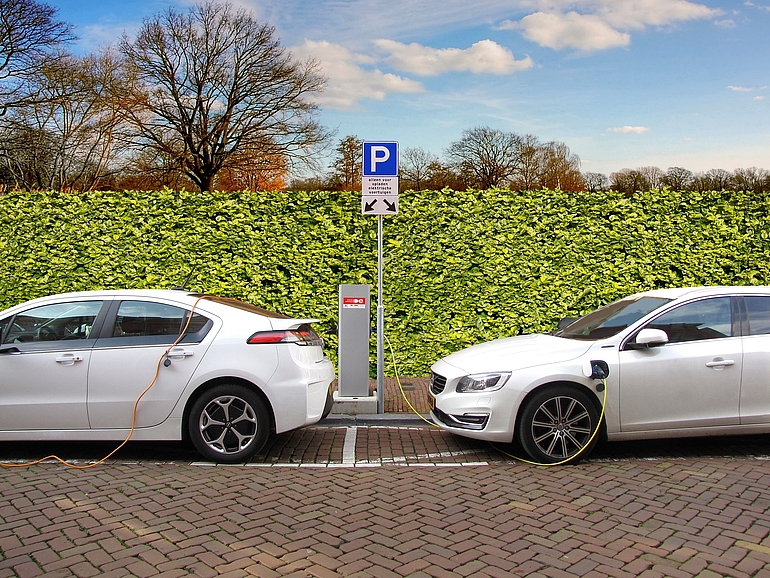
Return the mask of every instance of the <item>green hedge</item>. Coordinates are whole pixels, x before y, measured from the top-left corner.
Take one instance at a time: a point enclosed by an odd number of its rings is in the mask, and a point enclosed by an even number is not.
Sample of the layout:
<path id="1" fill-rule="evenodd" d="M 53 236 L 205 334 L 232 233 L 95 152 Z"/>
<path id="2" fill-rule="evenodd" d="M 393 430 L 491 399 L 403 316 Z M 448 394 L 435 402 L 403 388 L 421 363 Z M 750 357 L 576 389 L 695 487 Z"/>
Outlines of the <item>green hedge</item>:
<path id="1" fill-rule="evenodd" d="M 770 199 L 753 193 L 651 191 L 628 198 L 620 193 L 513 192 L 500 190 L 406 192 L 400 199 L 400 215 L 385 219 L 385 328 L 403 375 L 426 375 L 431 362 L 462 347 L 492 338 L 552 329 L 560 317 L 578 315 L 634 291 L 658 287 L 725 284 L 770 284 Z M 192 270 L 189 289 L 235 297 L 291 315 L 319 317 L 322 330 L 336 325 L 338 284 L 367 282 L 376 296 L 376 218 L 361 216 L 360 194 L 343 192 L 255 192 L 205 194 L 164 190 L 159 192 L 13 193 L 0 197 L 0 309 L 49 293 L 100 288 L 167 288 L 180 284 Z"/>

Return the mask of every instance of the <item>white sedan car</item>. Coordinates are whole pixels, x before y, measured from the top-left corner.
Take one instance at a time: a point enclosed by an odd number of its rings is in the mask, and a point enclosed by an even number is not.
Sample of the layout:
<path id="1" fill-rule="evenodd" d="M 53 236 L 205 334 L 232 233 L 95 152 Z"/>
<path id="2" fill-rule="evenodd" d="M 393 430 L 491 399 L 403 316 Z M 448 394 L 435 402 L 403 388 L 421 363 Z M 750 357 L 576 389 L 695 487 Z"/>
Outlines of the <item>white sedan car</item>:
<path id="1" fill-rule="evenodd" d="M 124 440 L 131 432 L 131 440 L 190 440 L 207 460 L 229 463 L 246 461 L 263 447 L 271 431 L 280 433 L 317 422 L 331 410 L 330 385 L 335 376 L 332 364 L 323 354 L 323 342 L 309 325 L 316 320 L 288 318 L 233 299 L 199 295 L 177 290 L 126 290 L 70 293 L 36 299 L 0 312 L 0 440 Z"/>
<path id="2" fill-rule="evenodd" d="M 591 313 L 550 334 L 516 336 L 477 345 L 445 357 L 433 364 L 429 397 L 434 421 L 441 427 L 458 435 L 498 442 L 518 441 L 537 463 L 571 462 L 587 455 L 597 438 L 616 440 L 770 432 L 770 287 L 704 287 L 648 291 L 630 296 Z M 603 421 L 599 420 L 605 393 L 607 387 Z"/>

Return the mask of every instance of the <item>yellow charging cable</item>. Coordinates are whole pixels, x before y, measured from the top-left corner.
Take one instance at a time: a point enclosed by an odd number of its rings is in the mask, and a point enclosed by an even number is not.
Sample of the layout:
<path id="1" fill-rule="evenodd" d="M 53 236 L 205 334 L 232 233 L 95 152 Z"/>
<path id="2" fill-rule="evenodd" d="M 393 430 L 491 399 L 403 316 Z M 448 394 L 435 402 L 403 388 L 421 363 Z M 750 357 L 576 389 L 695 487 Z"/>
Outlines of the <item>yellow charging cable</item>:
<path id="1" fill-rule="evenodd" d="M 95 467 L 103 463 L 111 457 L 127 444 L 135 431 L 138 406 L 140 401 L 149 391 L 155 384 L 159 376 L 161 365 L 170 351 L 179 344 L 185 335 L 193 316 L 194 311 L 200 301 L 207 298 L 207 296 L 201 296 L 195 301 L 185 324 L 176 340 L 166 349 L 157 362 L 154 376 L 151 382 L 139 396 L 136 400 L 133 408 L 132 421 L 128 436 L 116 448 L 107 455 L 99 460 L 90 464 L 84 465 L 73 464 L 55 455 L 50 455 L 30 462 L 18 463 L 8 463 L 0 462 L 0 467 L 9 468 L 13 468 L 28 467 L 39 464 L 48 460 L 54 460 L 69 468 L 83 470 Z"/>
<path id="2" fill-rule="evenodd" d="M 391 354 L 395 377 L 403 398 L 411 410 L 421 419 L 430 425 L 438 428 L 439 426 L 427 419 L 415 409 L 407 397 L 400 379 L 393 347 L 386 334 L 384 336 L 390 350 Z"/>

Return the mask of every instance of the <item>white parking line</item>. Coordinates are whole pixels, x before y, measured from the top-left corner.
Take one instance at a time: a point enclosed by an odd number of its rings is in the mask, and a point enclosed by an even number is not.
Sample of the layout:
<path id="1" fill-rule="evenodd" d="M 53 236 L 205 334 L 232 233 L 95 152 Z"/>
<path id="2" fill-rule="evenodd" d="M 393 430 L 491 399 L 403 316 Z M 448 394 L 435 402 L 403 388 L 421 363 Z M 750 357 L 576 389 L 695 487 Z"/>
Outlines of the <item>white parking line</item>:
<path id="1" fill-rule="evenodd" d="M 348 427 L 347 429 L 344 442 L 342 461 L 343 464 L 355 464 L 356 460 L 355 458 L 357 426 Z"/>

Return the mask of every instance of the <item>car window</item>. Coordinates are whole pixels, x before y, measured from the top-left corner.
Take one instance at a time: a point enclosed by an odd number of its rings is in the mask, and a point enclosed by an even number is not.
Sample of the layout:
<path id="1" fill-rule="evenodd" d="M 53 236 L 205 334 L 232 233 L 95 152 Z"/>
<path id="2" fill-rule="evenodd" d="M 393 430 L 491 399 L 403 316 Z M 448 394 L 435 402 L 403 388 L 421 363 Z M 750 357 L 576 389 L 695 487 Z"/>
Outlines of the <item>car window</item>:
<path id="1" fill-rule="evenodd" d="M 733 336 L 732 327 L 731 300 L 728 296 L 701 300 L 685 304 L 666 313 L 657 318 L 649 324 L 648 328 L 664 330 L 669 338 L 669 343 L 676 343 L 729 337 Z"/>
<path id="2" fill-rule="evenodd" d="M 749 324 L 749 335 L 759 335 L 770 334 L 770 297 L 758 296 L 744 297 L 748 312 Z"/>
<path id="3" fill-rule="evenodd" d="M 188 311 L 182 308 L 155 302 L 139 301 L 123 301 L 120 305 L 112 334 L 112 337 L 178 336 L 182 330 L 187 318 Z M 186 331 L 187 335 L 198 333 L 208 322 L 207 318 L 195 312 Z"/>
<path id="4" fill-rule="evenodd" d="M 596 340 L 610 337 L 625 329 L 630 325 L 671 300 L 669 299 L 654 297 L 642 297 L 640 298 L 628 298 L 617 301 L 580 318 L 562 330 L 555 332 L 556 336 L 574 339 Z"/>
<path id="5" fill-rule="evenodd" d="M 40 306 L 17 314 L 10 322 L 4 343 L 17 343 L 88 339 L 95 320 L 102 306 L 102 301 L 87 301 L 62 303 Z"/>
<path id="6" fill-rule="evenodd" d="M 0 320 L 0 343 L 3 343 L 3 337 L 5 334 L 7 328 L 8 328 L 11 318 L 12 317 L 10 317 Z"/>

